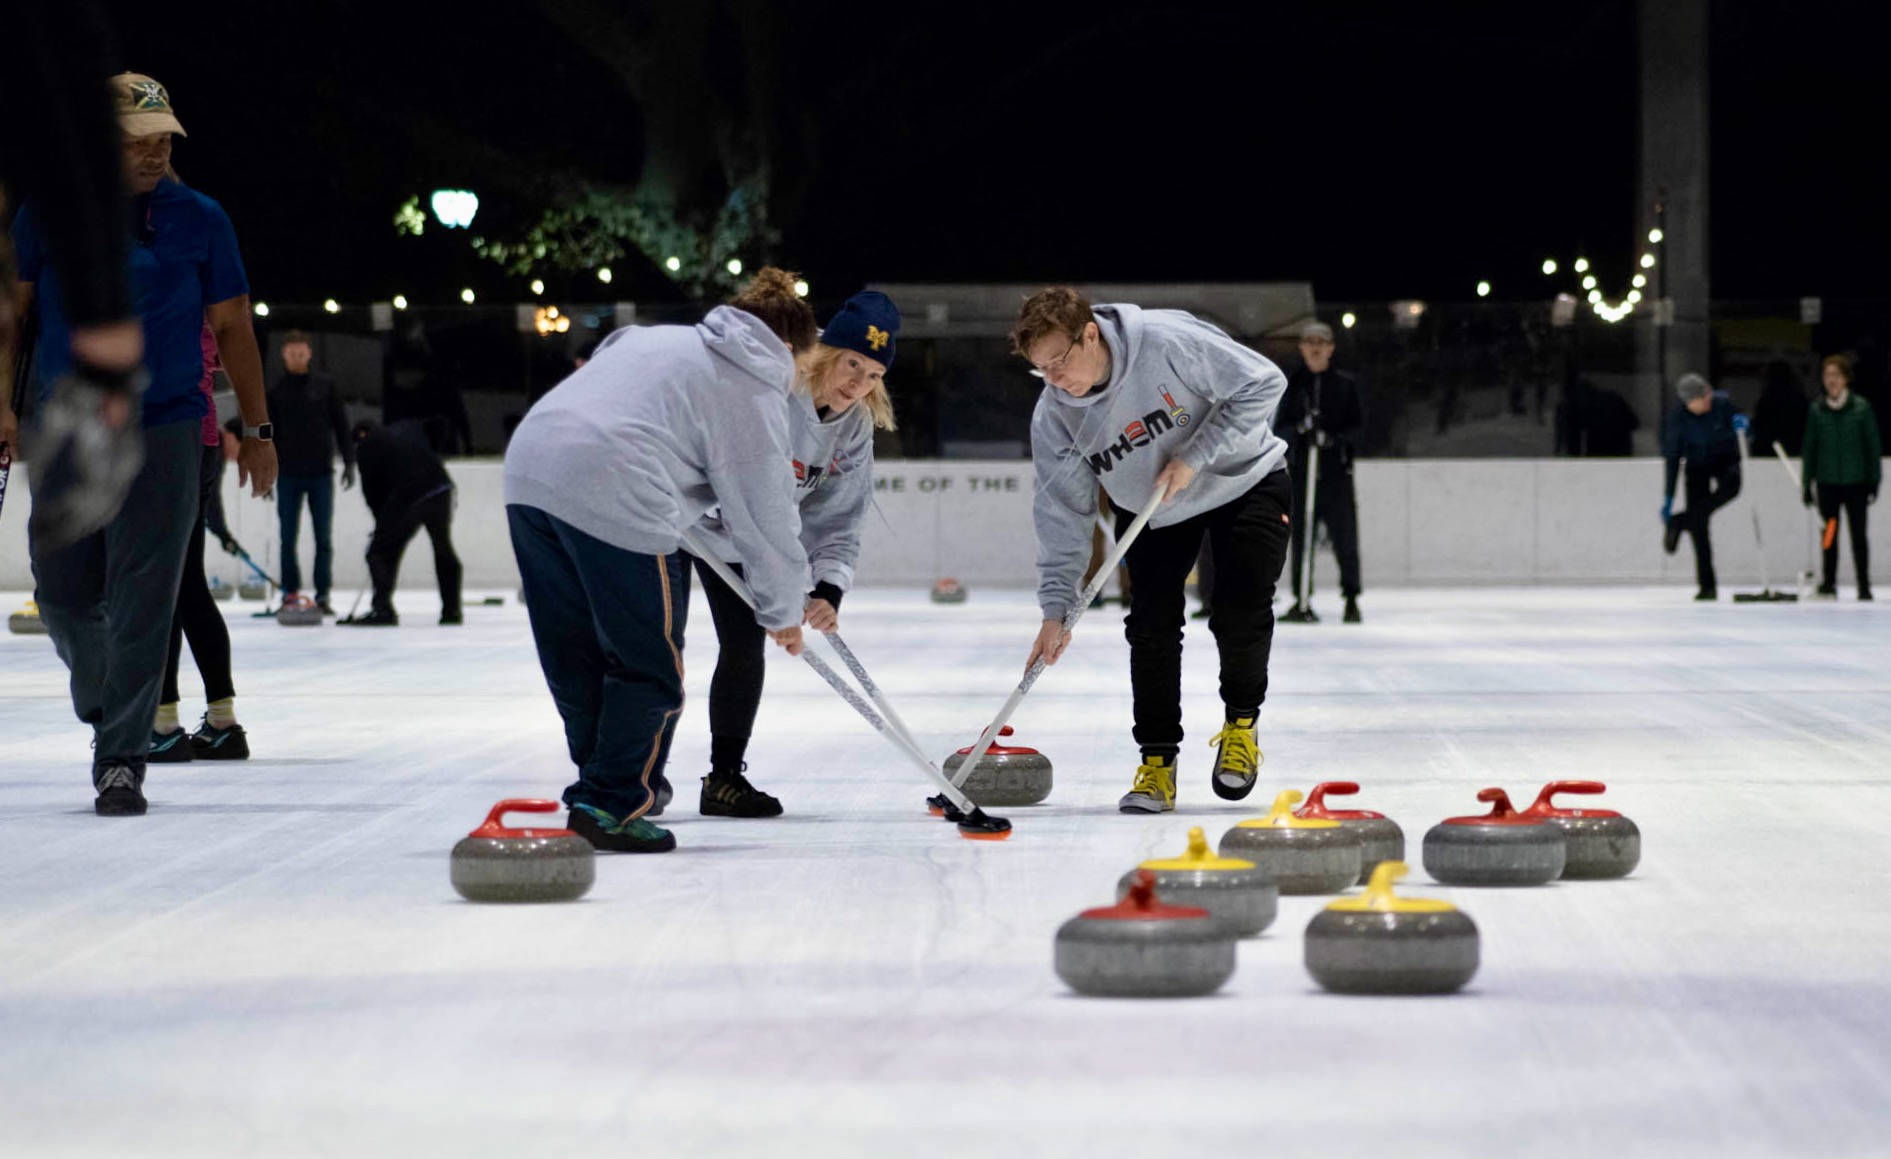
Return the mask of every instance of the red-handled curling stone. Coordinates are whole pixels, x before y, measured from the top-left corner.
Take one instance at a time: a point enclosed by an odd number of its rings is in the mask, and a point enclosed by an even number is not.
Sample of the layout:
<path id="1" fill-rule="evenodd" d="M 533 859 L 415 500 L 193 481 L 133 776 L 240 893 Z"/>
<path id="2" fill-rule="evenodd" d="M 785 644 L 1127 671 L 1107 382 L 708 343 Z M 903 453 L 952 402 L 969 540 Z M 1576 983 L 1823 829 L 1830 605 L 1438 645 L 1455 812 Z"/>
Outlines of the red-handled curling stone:
<path id="1" fill-rule="evenodd" d="M 1477 794 L 1477 800 L 1493 805 L 1490 814 L 1452 817 L 1432 827 L 1423 841 L 1423 863 L 1427 872 L 1440 883 L 1464 885 L 1538 885 L 1554 880 L 1564 871 L 1566 842 L 1562 830 L 1547 822 L 1515 812 L 1504 790 L 1488 787 Z"/>
<path id="2" fill-rule="evenodd" d="M 961 789 L 976 805 L 993 807 L 1031 805 L 1039 803 L 1048 797 L 1052 788 L 1052 766 L 1048 758 L 1033 748 L 994 743 L 961 784 Z M 948 777 L 954 777 L 971 750 L 968 746 L 946 758 L 943 768 Z M 1013 736 L 1013 728 L 1008 724 L 1000 730 L 1000 738 Z"/>
<path id="3" fill-rule="evenodd" d="M 576 900 L 590 890 L 595 878 L 595 853 L 590 843 L 567 828 L 510 828 L 503 823 L 503 815 L 510 812 L 554 813 L 562 809 L 558 802 L 539 799 L 506 799 L 494 805 L 483 824 L 457 843 L 451 853 L 451 880 L 455 889 L 468 900 L 484 902 L 547 902 Z"/>
<path id="4" fill-rule="evenodd" d="M 1054 967 L 1059 977 L 1077 993 L 1107 997 L 1188 997 L 1214 993 L 1232 976 L 1236 961 L 1235 934 L 1201 908 L 1165 905 L 1157 898 L 1154 875 L 1145 869 L 1122 901 L 1112 906 L 1086 910 L 1064 923 L 1055 936 Z"/>
<path id="5" fill-rule="evenodd" d="M 1306 819 L 1332 820 L 1357 833 L 1361 841 L 1362 872 L 1358 881 L 1362 884 L 1369 880 L 1375 867 L 1382 861 L 1404 861 L 1405 841 L 1403 831 L 1397 823 L 1382 813 L 1360 809 L 1334 809 L 1327 806 L 1325 797 L 1350 795 L 1359 792 L 1358 783 L 1344 781 L 1316 783 L 1303 805 L 1293 811 L 1295 816 Z"/>
<path id="6" fill-rule="evenodd" d="M 1640 834 L 1635 822 L 1621 814 L 1610 810 L 1556 807 L 1552 798 L 1559 793 L 1602 794 L 1607 785 L 1596 781 L 1565 780 L 1548 783 L 1523 815 L 1545 821 L 1559 828 L 1566 837 L 1566 858 L 1562 876 L 1566 879 L 1620 878 L 1633 871 L 1640 859 Z"/>
<path id="7" fill-rule="evenodd" d="M 960 604 L 967 600 L 968 590 L 955 578 L 945 577 L 937 581 L 931 588 L 930 597 L 932 602 L 938 604 Z"/>

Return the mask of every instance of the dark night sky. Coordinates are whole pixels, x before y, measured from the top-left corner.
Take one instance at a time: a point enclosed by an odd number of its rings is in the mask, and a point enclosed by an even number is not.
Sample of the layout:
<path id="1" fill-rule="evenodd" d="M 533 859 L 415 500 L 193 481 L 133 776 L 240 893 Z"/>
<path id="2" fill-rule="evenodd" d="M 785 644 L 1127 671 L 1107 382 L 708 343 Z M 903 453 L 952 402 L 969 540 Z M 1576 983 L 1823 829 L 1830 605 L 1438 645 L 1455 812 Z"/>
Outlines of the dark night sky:
<path id="1" fill-rule="evenodd" d="M 1321 299 L 1466 298 L 1478 278 L 1491 278 L 1501 299 L 1542 296 L 1541 258 L 1589 255 L 1611 285 L 1626 275 L 1637 228 L 1634 3 L 1224 6 L 1135 3 L 846 5 L 810 0 L 793 6 L 784 52 L 792 66 L 774 102 L 817 139 L 819 148 L 779 159 L 806 194 L 779 214 L 782 260 L 841 292 L 867 280 L 1312 280 Z M 516 282 L 437 237 L 420 244 L 393 235 L 392 211 L 409 194 L 458 183 L 483 192 L 485 227 L 530 208 L 497 174 L 632 181 L 642 166 L 641 107 L 615 73 L 530 4 L 446 6 L 344 3 L 115 6 L 125 65 L 160 77 L 193 134 L 176 155 L 181 172 L 232 210 L 259 295 L 285 301 L 437 292 L 471 278 L 485 293 L 520 298 Z M 1713 283 L 1716 298 L 1875 297 L 1891 224 L 1869 174 L 1884 134 L 1884 18 L 1874 4 L 1746 2 L 1713 5 Z M 650 6 L 600 3 L 603 13 Z"/>

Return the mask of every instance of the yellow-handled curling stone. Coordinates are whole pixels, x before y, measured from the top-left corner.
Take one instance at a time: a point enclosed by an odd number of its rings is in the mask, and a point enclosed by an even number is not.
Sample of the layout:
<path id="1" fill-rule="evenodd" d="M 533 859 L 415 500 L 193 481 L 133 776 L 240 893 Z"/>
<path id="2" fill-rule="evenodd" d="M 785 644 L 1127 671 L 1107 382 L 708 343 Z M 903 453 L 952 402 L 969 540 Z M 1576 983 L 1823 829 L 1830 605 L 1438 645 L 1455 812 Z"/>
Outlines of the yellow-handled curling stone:
<path id="1" fill-rule="evenodd" d="M 1280 895 L 1337 893 L 1358 882 L 1363 851 L 1359 834 L 1335 821 L 1294 817 L 1292 809 L 1303 797 L 1297 790 L 1284 790 L 1276 796 L 1271 811 L 1264 817 L 1242 821 L 1222 836 L 1218 850 L 1223 856 L 1249 859 L 1274 876 Z"/>
<path id="2" fill-rule="evenodd" d="M 1278 888 L 1272 875 L 1249 860 L 1217 856 L 1208 845 L 1202 827 L 1192 827 L 1188 834 L 1188 848 L 1180 857 L 1145 861 L 1118 882 L 1118 899 L 1127 898 L 1144 871 L 1153 874 L 1156 891 L 1173 904 L 1199 907 L 1241 938 L 1261 933 L 1275 918 L 1278 904 Z"/>
<path id="3" fill-rule="evenodd" d="M 1448 902 L 1427 898 L 1404 898 L 1394 895 L 1392 882 L 1409 872 L 1404 862 L 1390 861 L 1377 865 L 1363 895 L 1336 900 L 1315 916 L 1306 929 L 1303 946 L 1305 964 L 1312 977 L 1326 990 L 1350 994 L 1435 994 L 1457 991 L 1477 972 L 1480 955 L 1479 932 L 1470 918 Z"/>

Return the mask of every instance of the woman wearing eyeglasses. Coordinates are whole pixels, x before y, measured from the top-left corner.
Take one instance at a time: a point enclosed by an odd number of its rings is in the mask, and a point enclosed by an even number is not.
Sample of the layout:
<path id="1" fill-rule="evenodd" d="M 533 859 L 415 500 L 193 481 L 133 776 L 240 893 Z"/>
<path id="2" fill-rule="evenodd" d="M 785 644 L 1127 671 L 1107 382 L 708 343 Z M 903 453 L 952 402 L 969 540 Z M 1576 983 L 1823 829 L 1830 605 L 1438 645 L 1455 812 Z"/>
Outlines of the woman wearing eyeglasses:
<path id="1" fill-rule="evenodd" d="M 1274 621 L 1272 603 L 1291 533 L 1292 489 L 1285 465 L 1286 445 L 1270 429 L 1287 381 L 1274 363 L 1189 313 L 1123 304 L 1091 306 L 1077 290 L 1058 286 L 1028 298 L 1011 333 L 1012 347 L 1046 383 L 1032 419 L 1041 626 L 1027 662 L 1056 663 L 1070 640 L 1061 623 L 1077 597 L 1101 487 L 1113 508 L 1120 536 L 1161 482 L 1166 496 L 1126 556 L 1131 594 L 1126 626 L 1140 767 L 1118 808 L 1127 813 L 1163 812 L 1174 809 L 1176 765 L 1182 739 L 1180 680 L 1186 580 L 1205 536 L 1217 561 L 1215 599 L 1208 625 L 1218 644 L 1224 723 L 1209 743 L 1217 750 L 1210 785 L 1224 799 L 1242 799 L 1252 790 L 1262 758 L 1254 728 L 1266 693 Z"/>

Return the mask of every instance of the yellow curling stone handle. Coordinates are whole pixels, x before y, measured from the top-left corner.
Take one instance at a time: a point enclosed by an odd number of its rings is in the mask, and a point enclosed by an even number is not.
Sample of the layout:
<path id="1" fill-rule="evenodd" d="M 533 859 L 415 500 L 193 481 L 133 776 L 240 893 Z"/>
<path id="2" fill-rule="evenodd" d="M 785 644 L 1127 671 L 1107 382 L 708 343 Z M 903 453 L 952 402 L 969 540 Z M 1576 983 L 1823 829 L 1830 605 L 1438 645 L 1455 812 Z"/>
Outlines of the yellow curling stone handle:
<path id="1" fill-rule="evenodd" d="M 1213 852 L 1207 842 L 1203 828 L 1197 826 L 1189 829 L 1187 850 L 1181 857 L 1144 861 L 1138 868 L 1153 871 L 1247 870 L 1255 868 L 1255 863 L 1246 860 L 1222 857 Z"/>
<path id="2" fill-rule="evenodd" d="M 1236 828 L 1330 829 L 1341 827 L 1339 822 L 1331 820 L 1296 817 L 1292 808 L 1304 798 L 1298 790 L 1288 789 L 1280 792 L 1274 800 L 1271 810 L 1265 817 L 1248 819 L 1237 824 Z"/>
<path id="3" fill-rule="evenodd" d="M 1420 913 L 1454 912 L 1456 908 L 1453 904 L 1436 898 L 1406 898 L 1395 895 L 1393 888 L 1394 881 L 1407 875 L 1409 871 L 1407 864 L 1399 861 L 1384 861 L 1377 864 L 1362 895 L 1342 898 L 1329 904 L 1325 909 L 1344 912 Z"/>

